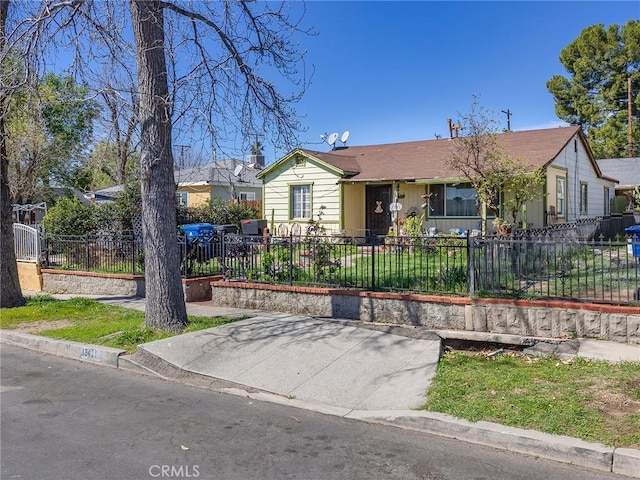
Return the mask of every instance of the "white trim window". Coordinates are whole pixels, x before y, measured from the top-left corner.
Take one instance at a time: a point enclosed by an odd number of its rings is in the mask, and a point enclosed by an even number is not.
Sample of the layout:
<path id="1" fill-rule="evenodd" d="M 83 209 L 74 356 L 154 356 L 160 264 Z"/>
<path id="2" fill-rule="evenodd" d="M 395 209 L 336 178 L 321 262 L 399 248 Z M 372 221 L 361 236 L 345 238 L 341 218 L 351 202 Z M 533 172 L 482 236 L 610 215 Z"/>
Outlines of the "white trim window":
<path id="1" fill-rule="evenodd" d="M 176 200 L 179 206 L 182 207 L 187 207 L 188 205 L 188 192 L 181 191 L 177 191 L 179 192 L 176 192 Z"/>
<path id="2" fill-rule="evenodd" d="M 291 217 L 295 219 L 307 219 L 311 217 L 311 185 L 308 184 L 304 185 L 292 185 L 291 187 Z"/>
<path id="3" fill-rule="evenodd" d="M 604 210 L 603 208 L 604 215 L 610 215 L 611 211 L 611 209 L 610 188 L 606 186 L 604 188 L 604 206 L 603 204 Z"/>
<path id="4" fill-rule="evenodd" d="M 256 196 L 255 192 L 239 192 L 239 200 L 242 201 L 254 201 L 256 200 Z"/>
<path id="5" fill-rule="evenodd" d="M 580 185 L 580 215 L 584 215 L 588 214 L 588 184 L 585 182 L 581 182 Z"/>
<path id="6" fill-rule="evenodd" d="M 565 177 L 556 177 L 556 215 L 559 217 L 565 217 L 566 190 L 566 181 Z"/>

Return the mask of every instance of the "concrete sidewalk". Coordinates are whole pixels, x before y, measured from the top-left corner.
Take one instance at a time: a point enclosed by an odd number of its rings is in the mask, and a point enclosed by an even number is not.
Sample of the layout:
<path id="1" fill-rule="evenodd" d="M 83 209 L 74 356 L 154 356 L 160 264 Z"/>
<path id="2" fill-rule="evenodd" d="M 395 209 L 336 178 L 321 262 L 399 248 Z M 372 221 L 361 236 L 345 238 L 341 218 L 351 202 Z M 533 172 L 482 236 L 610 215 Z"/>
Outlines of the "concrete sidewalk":
<path id="1" fill-rule="evenodd" d="M 526 340 L 521 337 L 472 332 L 436 332 L 410 327 L 372 326 L 349 320 L 325 319 L 252 310 L 214 307 L 210 302 L 187 303 L 189 315 L 237 317 L 243 320 L 215 328 L 177 336 L 141 345 L 138 354 L 130 356 L 99 347 L 59 342 L 59 354 L 86 360 L 104 363 L 102 359 L 120 356 L 117 366 L 160 374 L 167 368 L 200 378 L 219 379 L 235 387 L 220 390 L 254 398 L 345 417 L 394 425 L 507 450 L 640 478 L 640 450 L 612 448 L 571 438 L 483 422 L 472 423 L 442 414 L 412 410 L 424 403 L 426 391 L 436 369 L 440 354 L 442 339 L 454 335 L 465 340 L 517 344 Z M 640 346 L 613 342 L 573 339 L 565 342 L 551 341 L 550 345 L 561 343 L 566 348 L 562 353 L 615 362 L 628 360 L 640 362 Z M 55 341 L 31 335 L 2 331 L 2 341 L 55 354 Z M 145 309 L 145 298 L 90 296 L 100 302 L 141 310 Z M 54 295 L 62 299 L 78 295 Z"/>

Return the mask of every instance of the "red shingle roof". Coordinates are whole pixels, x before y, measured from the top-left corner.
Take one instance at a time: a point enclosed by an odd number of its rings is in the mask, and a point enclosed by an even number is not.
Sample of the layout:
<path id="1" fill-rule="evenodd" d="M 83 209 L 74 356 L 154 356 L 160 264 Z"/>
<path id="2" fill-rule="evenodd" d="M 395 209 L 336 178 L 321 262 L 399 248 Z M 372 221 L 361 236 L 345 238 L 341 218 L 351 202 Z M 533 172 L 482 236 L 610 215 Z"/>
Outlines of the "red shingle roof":
<path id="1" fill-rule="evenodd" d="M 329 152 L 321 152 L 304 149 L 302 151 L 342 170 L 354 181 L 365 181 L 452 178 L 460 177 L 460 173 L 449 166 L 445 160 L 451 154 L 451 146 L 455 139 L 435 139 L 430 140 L 367 146 L 352 146 L 336 149 Z M 502 133 L 497 135 L 498 144 L 514 158 L 522 158 L 532 166 L 545 165 L 553 161 L 560 152 L 580 130 L 579 126 Z"/>

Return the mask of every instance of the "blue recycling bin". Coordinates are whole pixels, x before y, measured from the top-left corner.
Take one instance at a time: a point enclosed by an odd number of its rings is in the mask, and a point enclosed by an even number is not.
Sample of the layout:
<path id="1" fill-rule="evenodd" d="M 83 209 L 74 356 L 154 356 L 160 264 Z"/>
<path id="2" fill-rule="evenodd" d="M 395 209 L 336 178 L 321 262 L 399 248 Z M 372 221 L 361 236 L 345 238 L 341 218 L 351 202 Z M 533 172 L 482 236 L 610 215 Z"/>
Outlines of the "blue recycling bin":
<path id="1" fill-rule="evenodd" d="M 198 223 L 194 224 L 186 224 L 181 226 L 186 238 L 187 248 L 187 254 L 196 255 L 201 260 L 208 260 L 211 256 L 211 240 L 214 234 L 214 225 L 206 223 Z"/>
<path id="2" fill-rule="evenodd" d="M 632 249 L 632 253 L 634 257 L 640 257 L 640 225 L 635 225 L 625 228 L 625 232 L 630 238 L 631 245 Z"/>
<path id="3" fill-rule="evenodd" d="M 191 242 L 197 238 L 208 238 L 212 236 L 214 231 L 214 227 L 212 224 L 204 223 L 197 223 L 193 224 L 186 224 L 181 226 L 181 227 L 185 234 L 188 242 Z"/>

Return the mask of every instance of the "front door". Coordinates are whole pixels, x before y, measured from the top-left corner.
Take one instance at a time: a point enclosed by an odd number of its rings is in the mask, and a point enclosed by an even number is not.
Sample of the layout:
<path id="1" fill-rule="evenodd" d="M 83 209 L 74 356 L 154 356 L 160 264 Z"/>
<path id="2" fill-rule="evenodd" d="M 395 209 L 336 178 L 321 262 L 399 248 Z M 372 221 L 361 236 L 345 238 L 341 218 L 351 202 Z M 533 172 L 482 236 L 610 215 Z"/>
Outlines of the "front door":
<path id="1" fill-rule="evenodd" d="M 369 235 L 387 235 L 391 222 L 391 214 L 389 210 L 389 206 L 391 202 L 392 185 L 366 185 L 366 228 Z"/>

